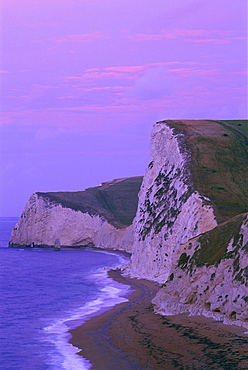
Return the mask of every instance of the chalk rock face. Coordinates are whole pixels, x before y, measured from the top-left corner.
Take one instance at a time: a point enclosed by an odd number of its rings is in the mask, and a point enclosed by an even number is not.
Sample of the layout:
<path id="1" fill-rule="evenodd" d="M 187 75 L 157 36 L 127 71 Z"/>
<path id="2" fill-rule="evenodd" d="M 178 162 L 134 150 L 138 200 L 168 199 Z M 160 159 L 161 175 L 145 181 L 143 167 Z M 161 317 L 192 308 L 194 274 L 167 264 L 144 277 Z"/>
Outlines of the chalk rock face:
<path id="1" fill-rule="evenodd" d="M 213 206 L 208 198 L 200 194 L 194 187 L 189 166 L 190 162 L 190 154 L 182 142 L 182 134 L 175 134 L 173 129 L 163 123 L 157 123 L 153 128 L 151 144 L 151 161 L 146 171 L 141 189 L 139 195 L 139 201 L 138 208 L 134 224 L 134 248 L 130 265 L 126 270 L 132 275 L 141 278 L 146 278 L 160 282 L 164 282 L 170 274 L 173 256 L 179 247 L 181 243 L 185 243 L 188 239 L 213 228 L 217 225 L 215 218 Z"/>
<path id="2" fill-rule="evenodd" d="M 133 227 L 131 223 L 136 211 L 137 205 L 137 195 L 143 177 L 134 177 L 136 178 L 120 179 L 105 183 L 98 187 L 87 189 L 86 191 L 74 193 L 36 193 L 31 196 L 18 222 L 13 229 L 9 245 L 12 247 L 21 246 L 27 246 L 33 244 L 40 247 L 53 246 L 56 239 L 60 239 L 61 246 L 79 247 L 80 246 L 94 246 L 102 248 L 110 248 L 131 251 L 133 243 Z"/>
<path id="3" fill-rule="evenodd" d="M 62 246 L 95 246 L 103 248 L 124 249 L 130 252 L 133 243 L 131 230 L 132 226 L 125 228 L 117 229 L 99 216 L 92 216 L 87 213 L 83 213 L 80 211 L 75 211 L 69 208 L 63 208 L 60 204 L 56 205 L 50 204 L 48 200 L 34 193 L 30 198 L 20 219 L 12 231 L 10 245 L 26 246 L 32 243 L 36 246 L 53 246 L 55 239 L 59 238 Z"/>
<path id="4" fill-rule="evenodd" d="M 234 324 L 248 328 L 248 283 L 247 279 L 248 273 L 248 212 L 235 217 L 212 230 L 195 238 L 180 246 L 173 259 L 173 266 L 170 276 L 153 300 L 155 307 L 155 311 L 164 315 L 171 315 L 186 312 L 192 315 L 202 314 L 206 316 L 221 320 L 228 324 Z"/>

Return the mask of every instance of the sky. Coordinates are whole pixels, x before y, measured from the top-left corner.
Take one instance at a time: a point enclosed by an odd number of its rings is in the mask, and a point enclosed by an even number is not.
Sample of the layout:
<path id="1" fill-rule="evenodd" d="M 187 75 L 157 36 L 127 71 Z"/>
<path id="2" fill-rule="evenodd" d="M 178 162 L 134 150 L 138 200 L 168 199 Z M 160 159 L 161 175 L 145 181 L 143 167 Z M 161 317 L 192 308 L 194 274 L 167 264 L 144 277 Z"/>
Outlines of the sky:
<path id="1" fill-rule="evenodd" d="M 38 0 L 0 0 L 0 85 L 1 91 L 0 102 L 1 112 L 0 137 L 0 216 L 19 216 L 31 194 L 38 191 L 78 191 L 116 178 L 143 175 L 149 160 L 149 148 L 152 125 L 157 121 L 167 119 L 247 119 L 247 0 Z"/>

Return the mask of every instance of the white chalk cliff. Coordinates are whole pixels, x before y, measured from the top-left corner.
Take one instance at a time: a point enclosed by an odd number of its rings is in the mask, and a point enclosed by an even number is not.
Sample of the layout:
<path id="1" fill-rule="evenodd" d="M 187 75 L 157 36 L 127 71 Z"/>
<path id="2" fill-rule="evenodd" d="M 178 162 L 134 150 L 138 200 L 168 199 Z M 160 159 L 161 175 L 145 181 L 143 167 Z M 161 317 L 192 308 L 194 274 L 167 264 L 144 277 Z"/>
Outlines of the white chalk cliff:
<path id="1" fill-rule="evenodd" d="M 107 248 L 123 250 L 130 252 L 133 244 L 133 231 L 132 220 L 135 215 L 138 200 L 137 195 L 143 177 L 134 177 L 125 179 L 118 179 L 105 183 L 98 187 L 87 189 L 81 192 L 35 193 L 31 196 L 19 220 L 13 229 L 9 245 L 12 247 L 29 246 L 33 243 L 37 247 L 49 247 L 54 246 L 55 239 L 59 239 L 62 246 L 75 247 L 95 246 L 101 248 Z"/>
<path id="2" fill-rule="evenodd" d="M 132 225 L 125 228 L 118 229 L 107 222 L 104 218 L 97 215 L 92 215 L 78 211 L 73 210 L 69 208 L 63 208 L 61 204 L 54 205 L 46 198 L 35 193 L 30 198 L 18 222 L 13 229 L 11 237 L 10 244 L 14 245 L 25 246 L 33 244 L 40 247 L 47 246 L 54 246 L 55 239 L 59 239 L 62 246 L 76 247 L 83 246 L 96 246 L 100 248 L 109 248 L 130 251 L 133 244 L 133 240 Z"/>
<path id="3" fill-rule="evenodd" d="M 237 216 L 209 232 L 189 240 L 187 243 L 181 245 L 177 252 L 173 257 L 171 273 L 169 277 L 153 300 L 156 312 L 165 315 L 170 315 L 187 312 L 191 315 L 204 315 L 222 321 L 227 324 L 234 324 L 248 328 L 248 286 L 247 282 L 248 262 L 248 213 Z"/>
<path id="4" fill-rule="evenodd" d="M 38 246 L 45 245 L 53 245 L 55 239 L 60 238 L 62 246 L 78 246 L 93 245 L 97 247 L 125 250 L 132 253 L 129 264 L 123 267 L 124 273 L 134 277 L 149 279 L 160 283 L 161 288 L 153 301 L 155 311 L 162 314 L 175 314 L 184 312 L 209 316 L 248 328 L 248 294 L 247 290 L 248 264 L 248 223 L 247 219 L 248 205 L 248 153 L 247 138 L 237 130 L 223 121 L 163 121 L 155 124 L 152 131 L 151 148 L 151 159 L 140 187 L 142 178 L 120 179 L 89 191 L 80 193 L 80 203 L 75 204 L 71 201 L 79 195 L 44 193 L 37 193 L 32 195 L 20 219 L 12 232 L 10 246 L 27 245 L 33 243 Z M 127 220 L 124 216 L 133 208 Z"/>
<path id="5" fill-rule="evenodd" d="M 134 222 L 134 245 L 130 263 L 124 269 L 125 273 L 134 277 L 149 279 L 161 283 L 161 288 L 153 301 L 155 312 L 168 315 L 186 312 L 190 314 L 201 314 L 223 320 L 227 323 L 236 324 L 248 328 L 248 293 L 247 288 L 248 266 L 248 229 L 247 214 L 235 215 L 248 210 L 247 177 L 248 170 L 247 141 L 244 136 L 222 122 L 204 121 L 168 121 L 154 124 L 151 143 L 151 161 L 146 171 L 139 195 L 138 209 Z M 234 158 L 236 149 L 238 158 Z"/>
<path id="6" fill-rule="evenodd" d="M 190 159 L 189 154 L 182 146 L 180 142 L 181 134 L 174 134 L 172 129 L 163 123 L 159 123 L 154 126 L 152 134 L 151 151 L 151 161 L 146 171 L 139 196 L 139 201 L 138 208 L 134 224 L 134 247 L 130 265 L 130 272 L 135 276 L 141 278 L 147 278 L 162 283 L 169 277 L 171 269 L 173 257 L 180 245 L 189 239 L 213 228 L 217 225 L 215 218 L 214 211 L 208 199 L 200 194 L 194 189 L 189 168 L 189 163 Z"/>

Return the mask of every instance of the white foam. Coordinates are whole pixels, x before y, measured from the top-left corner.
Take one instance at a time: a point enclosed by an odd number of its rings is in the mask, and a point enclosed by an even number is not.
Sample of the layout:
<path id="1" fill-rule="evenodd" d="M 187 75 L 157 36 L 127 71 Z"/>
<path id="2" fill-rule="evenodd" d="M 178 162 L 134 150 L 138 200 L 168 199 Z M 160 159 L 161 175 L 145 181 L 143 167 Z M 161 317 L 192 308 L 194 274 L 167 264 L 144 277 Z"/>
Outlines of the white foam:
<path id="1" fill-rule="evenodd" d="M 97 283 L 97 285 L 102 287 L 100 290 L 97 298 L 84 304 L 83 306 L 67 313 L 67 318 L 59 319 L 52 323 L 43 330 L 46 332 L 46 340 L 54 345 L 59 355 L 59 360 L 53 355 L 52 363 L 60 362 L 63 370 L 83 370 L 90 369 L 91 365 L 89 361 L 78 355 L 79 349 L 73 346 L 69 343 L 70 335 L 68 331 L 83 324 L 86 321 L 94 316 L 98 315 L 118 304 L 129 301 L 126 297 L 131 290 L 130 286 L 119 283 L 108 277 L 107 271 L 103 268 L 101 268 L 94 273 L 89 275 L 89 279 Z M 52 369 L 56 370 L 56 366 Z"/>

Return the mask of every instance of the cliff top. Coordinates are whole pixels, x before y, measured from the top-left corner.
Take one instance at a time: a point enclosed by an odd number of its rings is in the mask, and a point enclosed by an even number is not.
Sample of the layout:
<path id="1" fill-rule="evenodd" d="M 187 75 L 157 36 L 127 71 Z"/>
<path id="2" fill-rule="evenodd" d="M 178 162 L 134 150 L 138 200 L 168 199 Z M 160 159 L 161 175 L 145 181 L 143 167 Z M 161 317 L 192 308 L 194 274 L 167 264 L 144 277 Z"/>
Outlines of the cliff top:
<path id="1" fill-rule="evenodd" d="M 47 192 L 45 193 L 37 192 L 37 195 L 47 199 L 52 204 L 60 204 L 66 208 L 70 208 L 76 211 L 86 212 L 92 215 L 99 215 L 103 217 L 111 224 L 117 228 L 122 228 L 131 225 L 136 213 L 138 201 L 138 194 L 143 178 L 141 175 L 136 177 L 124 178 L 102 183 L 100 186 L 89 188 L 83 191 L 73 192 Z"/>
<path id="2" fill-rule="evenodd" d="M 246 134 L 248 134 L 248 120 L 221 121 L 201 120 L 165 120 L 164 123 L 171 128 L 173 128 L 175 133 L 182 134 L 179 139 L 183 148 L 187 150 L 191 157 L 191 163 L 190 168 L 195 189 L 212 201 L 218 223 L 228 220 L 238 214 L 248 212 L 248 140 Z"/>

